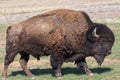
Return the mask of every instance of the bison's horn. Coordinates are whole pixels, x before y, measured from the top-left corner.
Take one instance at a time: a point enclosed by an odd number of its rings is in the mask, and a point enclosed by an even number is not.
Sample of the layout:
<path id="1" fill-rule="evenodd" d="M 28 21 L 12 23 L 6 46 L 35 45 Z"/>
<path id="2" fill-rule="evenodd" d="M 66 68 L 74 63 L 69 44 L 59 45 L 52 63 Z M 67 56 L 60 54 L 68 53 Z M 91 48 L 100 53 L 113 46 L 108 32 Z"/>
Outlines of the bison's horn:
<path id="1" fill-rule="evenodd" d="M 92 33 L 92 36 L 98 38 L 99 36 L 96 32 L 96 28 L 95 28 Z"/>

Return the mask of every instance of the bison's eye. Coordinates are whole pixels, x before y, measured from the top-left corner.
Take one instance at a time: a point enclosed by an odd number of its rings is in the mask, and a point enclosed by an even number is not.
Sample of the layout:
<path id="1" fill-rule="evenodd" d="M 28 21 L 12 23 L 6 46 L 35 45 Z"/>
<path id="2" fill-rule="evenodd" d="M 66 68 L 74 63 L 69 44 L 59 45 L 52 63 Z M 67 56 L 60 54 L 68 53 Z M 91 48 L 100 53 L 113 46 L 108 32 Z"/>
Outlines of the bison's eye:
<path id="1" fill-rule="evenodd" d="M 104 44 L 107 43 L 107 39 L 103 38 L 104 39 L 100 39 L 100 44 Z"/>
<path id="2" fill-rule="evenodd" d="M 108 41 L 104 38 L 102 39 L 100 39 L 100 43 L 104 43 Z"/>
<path id="3" fill-rule="evenodd" d="M 101 46 L 105 48 L 106 46 L 107 48 L 107 40 L 104 38 L 102 38 L 102 40 L 101 38 L 99 42 Z"/>

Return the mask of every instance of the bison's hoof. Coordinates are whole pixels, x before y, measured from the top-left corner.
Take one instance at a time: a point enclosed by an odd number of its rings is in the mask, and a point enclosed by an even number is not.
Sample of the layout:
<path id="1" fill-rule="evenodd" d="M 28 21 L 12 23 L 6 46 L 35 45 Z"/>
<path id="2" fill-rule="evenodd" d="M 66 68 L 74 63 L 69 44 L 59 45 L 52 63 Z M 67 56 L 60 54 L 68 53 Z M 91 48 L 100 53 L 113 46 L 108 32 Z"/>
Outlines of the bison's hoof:
<path id="1" fill-rule="evenodd" d="M 54 75 L 57 77 L 62 77 L 62 74 L 59 72 Z"/>
<path id="2" fill-rule="evenodd" d="M 92 73 L 90 73 L 89 76 L 94 76 L 94 74 Z"/>
<path id="3" fill-rule="evenodd" d="M 57 77 L 57 79 L 62 79 L 64 77 L 60 76 L 62 77 Z"/>
<path id="4" fill-rule="evenodd" d="M 32 80 L 35 80 L 35 77 L 31 77 Z"/>

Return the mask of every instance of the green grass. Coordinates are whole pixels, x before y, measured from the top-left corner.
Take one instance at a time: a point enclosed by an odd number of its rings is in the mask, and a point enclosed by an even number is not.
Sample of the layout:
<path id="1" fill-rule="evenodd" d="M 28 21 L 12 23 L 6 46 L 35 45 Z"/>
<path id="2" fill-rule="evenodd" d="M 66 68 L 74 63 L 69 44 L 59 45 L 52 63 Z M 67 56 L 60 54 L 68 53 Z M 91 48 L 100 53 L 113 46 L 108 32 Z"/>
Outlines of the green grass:
<path id="1" fill-rule="evenodd" d="M 6 36 L 5 32 L 6 34 L 7 25 L 5 24 L 0 24 L 0 41 L 5 41 L 5 36 L 6 38 L 5 34 Z"/>
<path id="2" fill-rule="evenodd" d="M 83 72 L 80 70 L 74 67 L 74 64 L 68 63 L 63 65 L 62 71 L 63 75 L 63 79 L 61 80 L 65 79 L 63 80 L 119 80 L 119 78 L 118 78 L 120 75 L 119 76 L 120 72 L 119 70 L 120 65 L 116 64 L 112 64 L 114 63 L 108 65 L 104 64 L 103 63 L 102 67 L 95 66 L 97 67 L 90 66 L 90 62 L 92 61 L 88 61 L 89 66 L 94 74 L 94 76 L 92 77 L 85 75 L 84 72 Z M 32 74 L 33 72 L 35 76 L 35 80 L 57 80 L 53 75 L 52 71 L 50 67 L 51 66 L 47 67 L 44 66 L 47 66 L 43 64 L 44 68 L 45 67 L 45 69 L 41 69 L 41 66 L 37 66 L 36 68 L 31 70 L 32 72 Z M 9 75 L 10 74 L 8 78 L 8 80 L 31 80 L 27 77 L 26 76 L 23 71 L 19 69 L 20 70 L 12 70 L 13 72 L 10 71 L 12 69 L 9 69 Z"/>
<path id="3" fill-rule="evenodd" d="M 5 32 L 7 27 L 7 25 L 5 24 L 0 24 L 0 33 Z"/>
<path id="4" fill-rule="evenodd" d="M 90 68 L 94 74 L 94 76 L 92 77 L 88 77 L 90 76 L 85 75 L 85 73 L 79 69 L 77 69 L 73 63 L 66 63 L 64 64 L 62 69 L 63 77 L 61 80 L 119 80 L 120 78 L 120 48 L 119 50 L 120 46 L 120 30 L 115 30 L 113 31 L 115 35 L 115 43 L 112 50 L 112 54 L 106 58 L 109 58 L 109 61 L 105 60 L 101 67 L 97 65 L 95 60 L 93 59 L 88 59 L 87 61 Z M 29 65 L 29 67 L 33 69 L 31 69 L 32 72 L 35 76 L 35 80 L 59 80 L 55 78 L 51 69 L 50 63 L 49 62 L 45 62 L 41 64 L 36 63 L 36 65 Z M 31 79 L 27 77 L 23 71 L 20 66 L 16 68 L 14 66 L 18 66 L 16 65 L 14 65 L 8 69 L 8 79 L 6 80 L 29 80 Z M 0 64 L 3 64 L 4 59 L 5 51 L 4 47 L 0 47 L 0 51 L 4 53 L 1 53 L 0 56 Z M 7 27 L 5 27 L 7 26 L 3 24 L 1 25 L 0 26 L 0 34 L 5 34 L 5 31 Z M 116 28 L 119 27 L 119 23 L 111 23 L 108 25 L 114 25 Z M 19 57 L 19 56 L 15 58 L 15 62 L 16 60 L 18 63 Z M 47 57 L 42 57 L 41 61 L 43 59 L 50 59 Z M 2 38 L 2 40 L 0 35 L 0 41 L 5 39 Z M 0 73 L 2 71 L 1 67 L 0 69 Z M 1 80 L 1 79 L 2 78 L 0 74 L 0 79 Z M 32 59 L 34 59 L 33 56 Z"/>
<path id="5" fill-rule="evenodd" d="M 120 60 L 120 48 L 119 50 L 120 46 L 120 30 L 116 30 L 115 32 L 114 30 L 115 38 L 115 43 L 112 50 L 113 50 L 112 53 L 113 51 L 113 55 L 110 57 L 119 58 Z"/>
<path id="6" fill-rule="evenodd" d="M 116 22 L 118 23 L 107 23 L 108 26 L 116 27 L 120 27 L 120 22 Z"/>
<path id="7" fill-rule="evenodd" d="M 96 22 L 102 23 L 110 27 L 116 29 L 114 28 L 118 28 L 116 30 L 119 28 L 120 31 L 120 16 L 117 17 L 113 18 L 106 18 L 108 19 L 104 18 L 98 18 L 100 19 L 95 18 L 92 18 L 93 21 Z"/>

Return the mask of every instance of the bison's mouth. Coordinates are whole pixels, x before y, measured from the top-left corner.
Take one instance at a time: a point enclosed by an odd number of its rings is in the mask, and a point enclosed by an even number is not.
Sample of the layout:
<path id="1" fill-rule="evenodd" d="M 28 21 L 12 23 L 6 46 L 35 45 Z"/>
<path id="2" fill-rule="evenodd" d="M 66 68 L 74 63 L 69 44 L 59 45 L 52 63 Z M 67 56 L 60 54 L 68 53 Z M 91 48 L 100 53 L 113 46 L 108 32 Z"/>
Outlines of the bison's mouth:
<path id="1" fill-rule="evenodd" d="M 99 65 L 101 65 L 103 63 L 105 56 L 103 55 L 95 55 L 94 57 Z"/>

